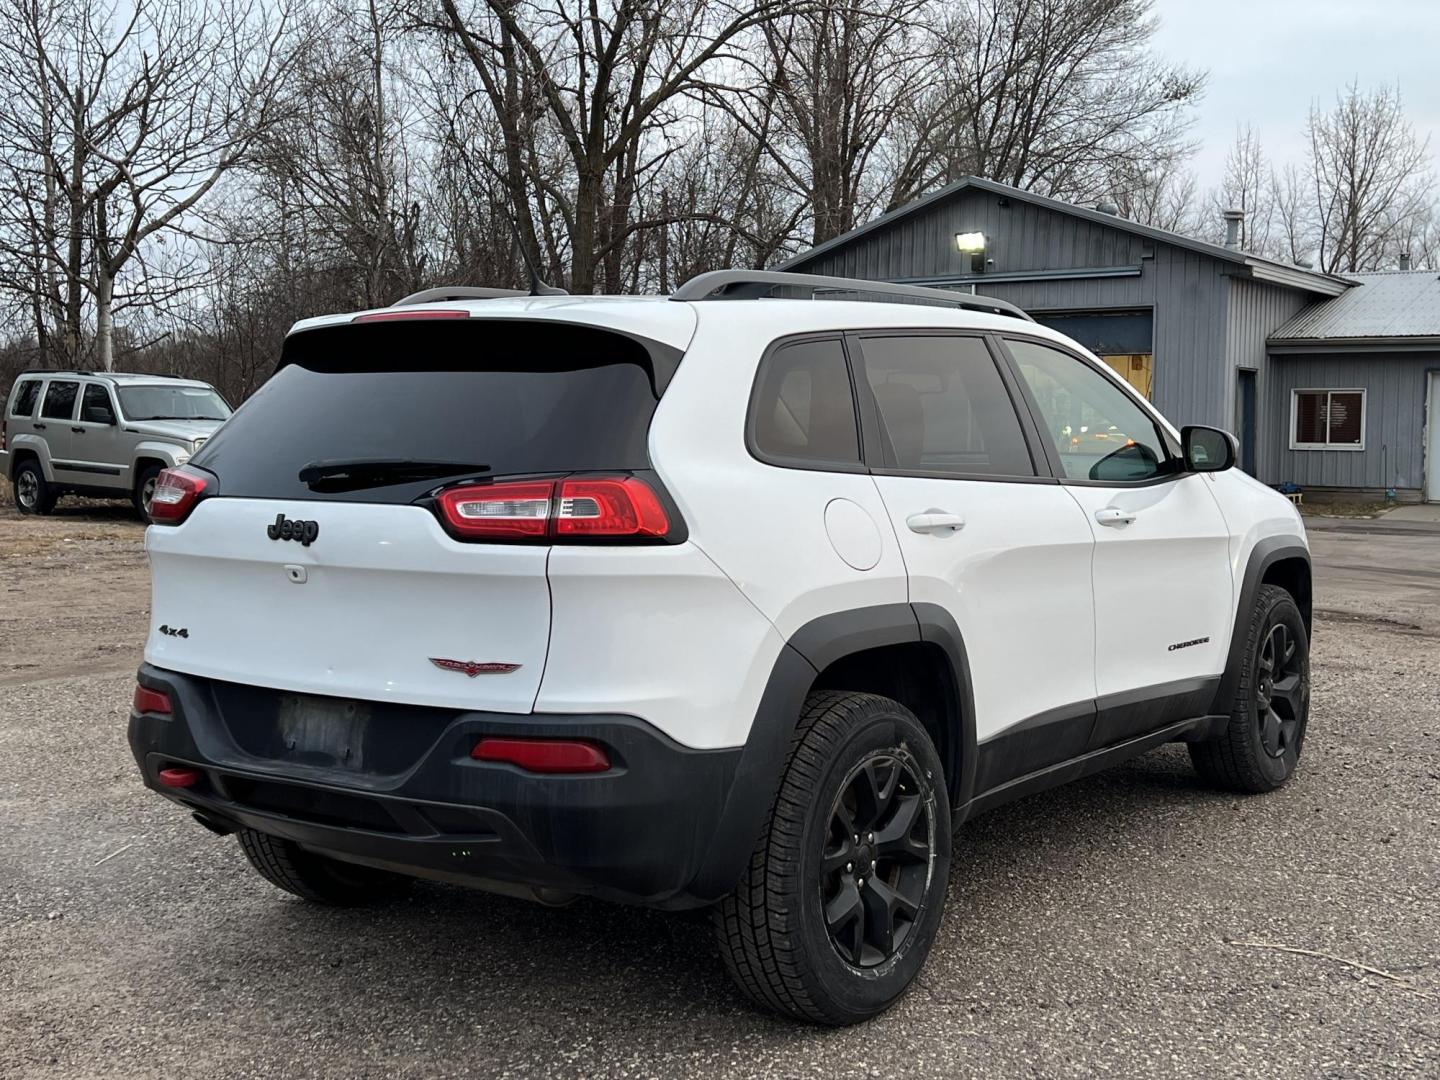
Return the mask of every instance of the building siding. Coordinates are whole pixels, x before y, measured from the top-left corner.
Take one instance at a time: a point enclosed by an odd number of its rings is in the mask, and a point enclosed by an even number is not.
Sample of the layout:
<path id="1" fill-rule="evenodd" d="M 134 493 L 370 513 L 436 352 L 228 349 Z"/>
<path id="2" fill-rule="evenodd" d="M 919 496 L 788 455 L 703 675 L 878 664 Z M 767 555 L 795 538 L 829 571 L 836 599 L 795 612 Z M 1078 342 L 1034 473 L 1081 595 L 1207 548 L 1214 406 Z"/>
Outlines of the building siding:
<path id="1" fill-rule="evenodd" d="M 792 267 L 801 272 L 894 281 L 935 279 L 1008 300 L 1036 314 L 1082 310 L 1127 309 L 1151 311 L 1154 317 L 1154 403 L 1174 422 L 1229 426 L 1233 421 L 1233 363 L 1227 364 L 1226 310 L 1228 291 L 1227 264 L 1203 254 L 1157 242 L 1045 208 L 979 191 L 970 191 L 936 203 L 901 220 Z M 955 233 L 983 231 L 989 240 L 987 274 L 995 275 L 1018 271 L 1067 271 L 1109 268 L 1140 268 L 1133 276 L 1097 276 L 1038 281 L 998 281 L 968 274 L 968 257 L 955 250 Z"/>
<path id="2" fill-rule="evenodd" d="M 1257 415 L 1256 468 L 1258 478 L 1274 483 L 1285 478 L 1272 476 L 1279 464 L 1270 457 L 1273 441 L 1266 437 L 1267 430 L 1278 424 L 1283 430 L 1289 415 L 1281 417 L 1265 408 L 1270 375 L 1266 344 L 1268 336 L 1311 303 L 1312 298 L 1299 291 L 1237 278 L 1230 278 L 1225 323 L 1227 369 L 1231 392 L 1228 418 L 1221 426 L 1238 433 L 1237 372 L 1241 369 L 1256 370 L 1256 403 Z"/>
<path id="3" fill-rule="evenodd" d="M 1424 481 L 1424 431 L 1427 370 L 1440 370 L 1440 351 L 1425 353 L 1347 353 L 1272 355 L 1269 361 L 1269 387 L 1263 413 L 1269 422 L 1261 432 L 1271 465 L 1261 478 L 1271 483 L 1290 481 L 1305 487 L 1337 487 L 1381 490 L 1392 488 L 1417 497 Z M 1292 390 L 1307 388 L 1366 388 L 1365 450 L 1289 450 Z"/>

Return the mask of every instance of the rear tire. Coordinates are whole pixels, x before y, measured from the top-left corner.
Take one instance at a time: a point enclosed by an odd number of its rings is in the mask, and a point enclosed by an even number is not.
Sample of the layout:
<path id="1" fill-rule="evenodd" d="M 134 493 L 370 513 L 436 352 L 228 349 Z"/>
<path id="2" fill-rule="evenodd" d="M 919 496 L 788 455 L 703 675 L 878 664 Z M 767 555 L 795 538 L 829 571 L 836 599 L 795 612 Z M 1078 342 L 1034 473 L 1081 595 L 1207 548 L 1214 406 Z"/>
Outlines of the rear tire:
<path id="1" fill-rule="evenodd" d="M 23 514 L 48 515 L 54 508 L 57 496 L 45 478 L 39 462 L 31 457 L 17 465 L 12 482 L 14 501 L 19 512 Z"/>
<path id="2" fill-rule="evenodd" d="M 149 524 L 152 520 L 149 507 L 150 498 L 153 493 L 156 480 L 163 468 L 158 465 L 150 465 L 139 474 L 132 492 L 132 504 L 137 515 L 142 522 Z"/>
<path id="3" fill-rule="evenodd" d="M 351 864 L 309 852 L 293 842 L 246 829 L 238 832 L 240 845 L 253 868 L 264 878 L 276 887 L 309 901 L 331 906 L 352 907 L 383 903 L 404 895 L 413 884 L 413 878 Z"/>
<path id="4" fill-rule="evenodd" d="M 1251 793 L 1271 792 L 1286 783 L 1296 770 L 1308 722 L 1309 692 L 1308 636 L 1301 613 L 1290 594 L 1277 586 L 1267 585 L 1260 587 L 1246 632 L 1244 666 L 1227 728 L 1219 738 L 1188 745 L 1196 771 L 1208 784 L 1227 790 Z"/>
<path id="5" fill-rule="evenodd" d="M 855 1024 L 885 1011 L 906 989 L 924 964 L 939 924 L 947 886 L 951 849 L 950 811 L 941 762 L 928 734 L 911 712 L 893 700 L 869 694 L 825 691 L 809 695 L 793 738 L 790 758 L 763 834 L 735 892 L 720 903 L 713 918 L 721 953 L 736 984 L 755 1003 L 799 1020 L 830 1025 Z"/>

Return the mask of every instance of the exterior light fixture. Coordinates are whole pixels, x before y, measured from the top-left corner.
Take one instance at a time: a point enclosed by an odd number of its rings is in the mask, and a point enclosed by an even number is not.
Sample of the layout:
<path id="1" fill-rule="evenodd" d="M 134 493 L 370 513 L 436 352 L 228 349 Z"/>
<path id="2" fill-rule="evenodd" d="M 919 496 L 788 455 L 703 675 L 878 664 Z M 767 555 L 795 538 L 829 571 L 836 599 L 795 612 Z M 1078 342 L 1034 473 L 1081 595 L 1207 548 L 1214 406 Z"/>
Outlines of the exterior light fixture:
<path id="1" fill-rule="evenodd" d="M 986 235 L 982 232 L 965 232 L 955 234 L 956 249 L 963 255 L 969 255 L 971 273 L 984 273 L 986 264 L 985 252 L 986 248 Z"/>

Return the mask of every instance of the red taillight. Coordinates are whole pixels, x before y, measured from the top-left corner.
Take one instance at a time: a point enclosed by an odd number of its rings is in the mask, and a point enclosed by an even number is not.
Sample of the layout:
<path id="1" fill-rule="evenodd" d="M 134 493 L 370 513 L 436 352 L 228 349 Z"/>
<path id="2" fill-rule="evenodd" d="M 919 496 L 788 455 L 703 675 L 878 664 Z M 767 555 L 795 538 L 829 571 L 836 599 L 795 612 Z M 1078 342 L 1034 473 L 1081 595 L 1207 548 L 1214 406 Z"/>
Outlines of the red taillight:
<path id="1" fill-rule="evenodd" d="M 443 492 L 437 499 L 444 519 L 454 533 L 466 539 L 540 539 L 558 537 L 613 538 L 655 538 L 667 536 L 670 528 L 668 516 L 655 491 L 639 478 L 627 476 L 573 478 L 560 481 L 502 483 L 456 487 Z"/>
<path id="2" fill-rule="evenodd" d="M 589 742 L 574 740 L 484 737 L 480 740 L 471 752 L 471 757 L 477 760 L 511 764 L 530 772 L 556 774 L 588 773 L 605 771 L 610 768 L 610 762 L 603 748 Z"/>
<path id="3" fill-rule="evenodd" d="M 604 477 L 566 480 L 561 482 L 555 518 L 557 535 L 663 537 L 669 530 L 668 517 L 655 492 L 644 482 L 634 477 Z"/>
<path id="4" fill-rule="evenodd" d="M 172 767 L 159 770 L 157 777 L 160 783 L 164 786 L 172 788 L 189 788 L 198 784 L 202 777 L 199 771 L 191 768 Z"/>
<path id="5" fill-rule="evenodd" d="M 208 486 L 208 479 L 203 474 L 183 467 L 166 469 L 158 475 L 150 506 L 150 515 L 152 523 L 172 525 L 181 523 L 190 513 Z"/>
<path id="6" fill-rule="evenodd" d="M 166 693 L 141 685 L 137 685 L 133 697 L 133 708 L 138 713 L 144 713 L 171 714 L 173 710 L 171 700 Z"/>
<path id="7" fill-rule="evenodd" d="M 466 318 L 470 317 L 469 312 L 464 310 L 436 309 L 410 311 L 403 310 L 395 311 L 382 311 L 359 315 L 351 319 L 352 323 L 395 321 L 405 321 Z"/>

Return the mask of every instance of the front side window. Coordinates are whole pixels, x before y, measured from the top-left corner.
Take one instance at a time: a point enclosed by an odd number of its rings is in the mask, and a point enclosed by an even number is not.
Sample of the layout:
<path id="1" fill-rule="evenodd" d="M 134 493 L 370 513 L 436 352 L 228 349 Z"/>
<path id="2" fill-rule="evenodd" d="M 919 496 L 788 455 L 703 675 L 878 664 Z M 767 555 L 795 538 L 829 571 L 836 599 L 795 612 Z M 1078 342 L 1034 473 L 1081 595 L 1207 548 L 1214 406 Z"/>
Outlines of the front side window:
<path id="1" fill-rule="evenodd" d="M 752 438 L 755 451 L 763 458 L 799 465 L 859 466 L 860 448 L 853 397 L 843 344 L 836 338 L 793 342 L 781 346 L 766 359 L 759 372 L 752 414 Z"/>
<path id="2" fill-rule="evenodd" d="M 866 377 L 880 412 L 886 437 L 883 444 L 886 466 L 899 471 L 960 476 L 1034 476 L 1035 471 L 1015 409 L 985 342 L 981 338 L 941 335 L 867 336 L 862 339 Z"/>
<path id="3" fill-rule="evenodd" d="M 1293 391 L 1291 449 L 1346 449 L 1359 450 L 1364 448 L 1365 412 L 1365 391 L 1361 389 L 1306 389 Z"/>
<path id="4" fill-rule="evenodd" d="M 1040 410 L 1040 422 L 1054 441 L 1067 478 L 1112 483 L 1140 483 L 1170 471 L 1170 456 L 1163 437 L 1153 419 L 1128 395 L 1105 376 L 1076 357 L 1054 348 L 1029 341 L 1007 339 L 1007 345 Z"/>
<path id="5" fill-rule="evenodd" d="M 89 384 L 85 386 L 82 398 L 80 419 L 87 423 L 110 424 L 115 423 L 115 417 L 109 394 L 105 387 L 97 384 Z"/>
<path id="6" fill-rule="evenodd" d="M 12 415 L 16 417 L 30 417 L 34 415 L 34 410 L 39 394 L 41 383 L 37 380 L 27 380 L 20 383 L 15 394 Z"/>
<path id="7" fill-rule="evenodd" d="M 71 419 L 74 415 L 79 386 L 78 382 L 58 381 L 51 381 L 47 388 L 41 413 L 43 418 L 54 419 Z"/>
<path id="8" fill-rule="evenodd" d="M 164 420 L 226 420 L 232 411 L 217 392 L 209 387 L 156 385 L 134 385 L 118 389 L 122 411 L 127 419 L 133 421 Z"/>

